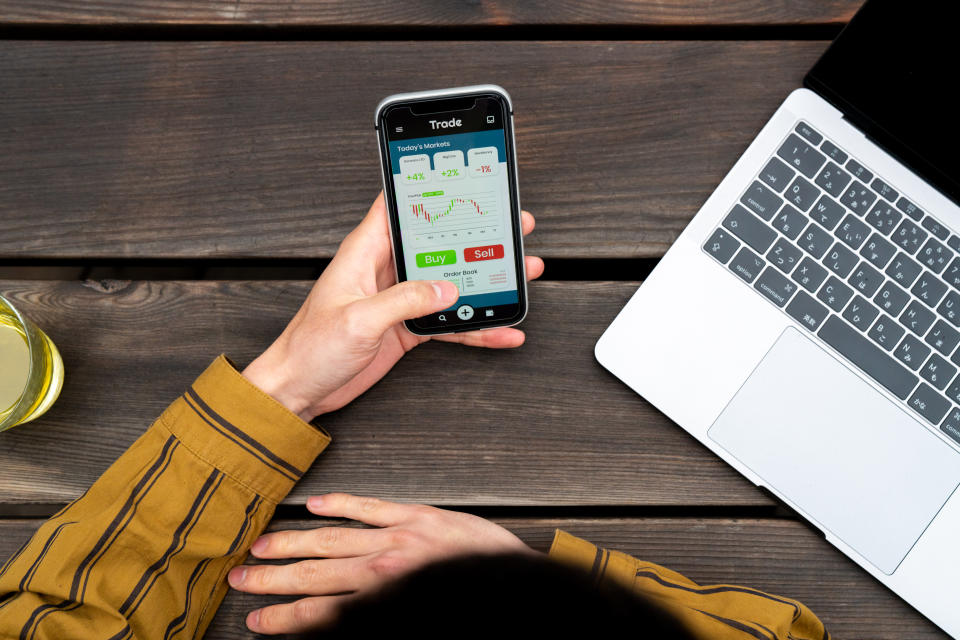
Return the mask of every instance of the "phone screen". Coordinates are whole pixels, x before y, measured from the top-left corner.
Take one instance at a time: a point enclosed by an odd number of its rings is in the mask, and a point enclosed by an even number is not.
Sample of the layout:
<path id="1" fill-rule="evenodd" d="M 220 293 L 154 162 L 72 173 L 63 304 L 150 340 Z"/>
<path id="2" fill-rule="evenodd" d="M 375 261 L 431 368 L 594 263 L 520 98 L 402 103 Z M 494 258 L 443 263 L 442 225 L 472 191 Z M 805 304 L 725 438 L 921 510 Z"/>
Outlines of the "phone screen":
<path id="1" fill-rule="evenodd" d="M 438 313 L 411 321 L 414 329 L 434 333 L 514 323 L 522 317 L 525 306 L 521 257 L 517 249 L 519 238 L 519 214 L 513 165 L 512 134 L 506 102 L 496 97 L 480 97 L 397 105 L 386 108 L 381 120 L 381 134 L 392 193 L 392 223 L 400 280 L 448 280 L 457 285 L 461 296 L 453 306 Z M 466 104 L 464 108 L 447 108 Z"/>

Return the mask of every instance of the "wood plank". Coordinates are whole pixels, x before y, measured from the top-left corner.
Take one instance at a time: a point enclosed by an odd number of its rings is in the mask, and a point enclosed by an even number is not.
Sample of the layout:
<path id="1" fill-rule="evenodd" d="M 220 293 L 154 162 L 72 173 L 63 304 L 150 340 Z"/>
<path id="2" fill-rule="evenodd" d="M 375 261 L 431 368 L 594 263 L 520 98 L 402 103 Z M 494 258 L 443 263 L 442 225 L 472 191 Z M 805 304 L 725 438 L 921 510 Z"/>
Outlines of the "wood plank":
<path id="1" fill-rule="evenodd" d="M 0 41 L 0 149 L 0 258 L 330 257 L 346 232 L 356 224 L 380 188 L 379 166 L 372 123 L 374 106 L 385 94 L 424 87 L 423 63 L 431 61 L 430 86 L 498 82 L 511 91 L 515 100 L 522 203 L 540 217 L 538 229 L 527 245 L 531 253 L 566 258 L 658 257 L 665 251 L 787 94 L 800 85 L 804 72 L 825 49 L 825 42 L 498 42 L 493 57 L 488 42 L 320 42 L 54 42 Z"/>
<path id="2" fill-rule="evenodd" d="M 335 440 L 287 501 L 301 504 L 313 493 L 340 490 L 401 500 L 460 505 L 767 505 L 772 503 L 749 483 L 599 366 L 591 353 L 596 339 L 634 291 L 638 283 L 541 282 L 531 285 L 527 344 L 519 350 L 494 352 L 432 342 L 412 352 L 382 381 L 352 405 L 321 420 Z M 251 360 L 277 336 L 309 290 L 308 282 L 0 282 L 0 290 L 50 335 L 62 352 L 67 377 L 61 399 L 44 418 L 0 434 L 0 502 L 11 504 L 63 503 L 77 497 L 218 354 L 224 351 L 241 365 Z M 437 370 L 462 374 L 457 382 L 425 393 L 413 389 L 435 379 Z"/>
<path id="3" fill-rule="evenodd" d="M 801 600 L 822 618 L 833 637 L 900 640 L 947 639 L 947 635 L 799 522 L 788 520 L 665 518 L 555 519 L 495 518 L 537 550 L 546 550 L 556 527 L 592 541 L 677 570 L 702 584 L 734 583 Z M 284 599 L 275 597 L 260 597 L 230 591 L 205 638 L 212 639 L 254 638 L 243 626 L 244 615 L 251 609 Z M 0 521 L 0 559 L 9 556 L 39 525 L 39 521 Z M 270 529 L 305 528 L 331 524 L 323 519 L 274 521 Z"/>
<path id="4" fill-rule="evenodd" d="M 504 0 L 464 3 L 423 0 L 400 4 L 371 0 L 299 0 L 295 3 L 272 0 L 188 1 L 138 0 L 119 3 L 108 0 L 44 0 L 26 3 L 4 0 L 0 2 L 0 24 L 167 25 L 240 25 L 350 27 L 392 27 L 415 26 L 460 27 L 519 25 L 710 26 L 841 24 L 848 20 L 864 0 L 731 0 L 707 3 L 685 0 L 666 2 L 644 2 L 640 0 L 533 0 Z"/>

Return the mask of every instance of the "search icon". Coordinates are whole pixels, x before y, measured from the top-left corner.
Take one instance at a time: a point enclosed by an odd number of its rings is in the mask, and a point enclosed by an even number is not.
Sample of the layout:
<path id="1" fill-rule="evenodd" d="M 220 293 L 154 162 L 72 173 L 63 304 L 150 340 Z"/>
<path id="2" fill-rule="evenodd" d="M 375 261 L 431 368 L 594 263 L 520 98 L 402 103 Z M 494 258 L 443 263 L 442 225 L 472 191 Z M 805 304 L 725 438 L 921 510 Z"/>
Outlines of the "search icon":
<path id="1" fill-rule="evenodd" d="M 444 314 L 440 314 L 442 315 L 439 315 L 439 320 L 445 322 L 446 322 L 446 318 Z"/>

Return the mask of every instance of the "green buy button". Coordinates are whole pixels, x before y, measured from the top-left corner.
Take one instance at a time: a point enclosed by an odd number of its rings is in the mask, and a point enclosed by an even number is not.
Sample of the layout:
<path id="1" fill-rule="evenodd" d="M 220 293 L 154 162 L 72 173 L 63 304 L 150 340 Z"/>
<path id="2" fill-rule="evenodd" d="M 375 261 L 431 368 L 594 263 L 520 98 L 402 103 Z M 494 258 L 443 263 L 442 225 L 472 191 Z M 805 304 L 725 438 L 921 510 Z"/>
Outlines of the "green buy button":
<path id="1" fill-rule="evenodd" d="M 416 254 L 416 262 L 418 267 L 422 268 L 436 266 L 456 264 L 456 250 L 443 250 Z"/>

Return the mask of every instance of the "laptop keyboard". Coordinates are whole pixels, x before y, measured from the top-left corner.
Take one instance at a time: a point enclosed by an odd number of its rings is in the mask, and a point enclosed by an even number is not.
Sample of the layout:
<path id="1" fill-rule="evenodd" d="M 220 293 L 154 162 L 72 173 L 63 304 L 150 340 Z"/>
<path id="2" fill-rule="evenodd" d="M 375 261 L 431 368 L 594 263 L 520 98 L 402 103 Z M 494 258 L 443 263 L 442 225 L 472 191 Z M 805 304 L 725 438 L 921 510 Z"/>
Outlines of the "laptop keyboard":
<path id="1" fill-rule="evenodd" d="M 960 444 L 960 238 L 912 203 L 894 187 L 804 122 L 799 122 L 702 247 L 705 252 L 907 405 L 913 412 Z"/>

